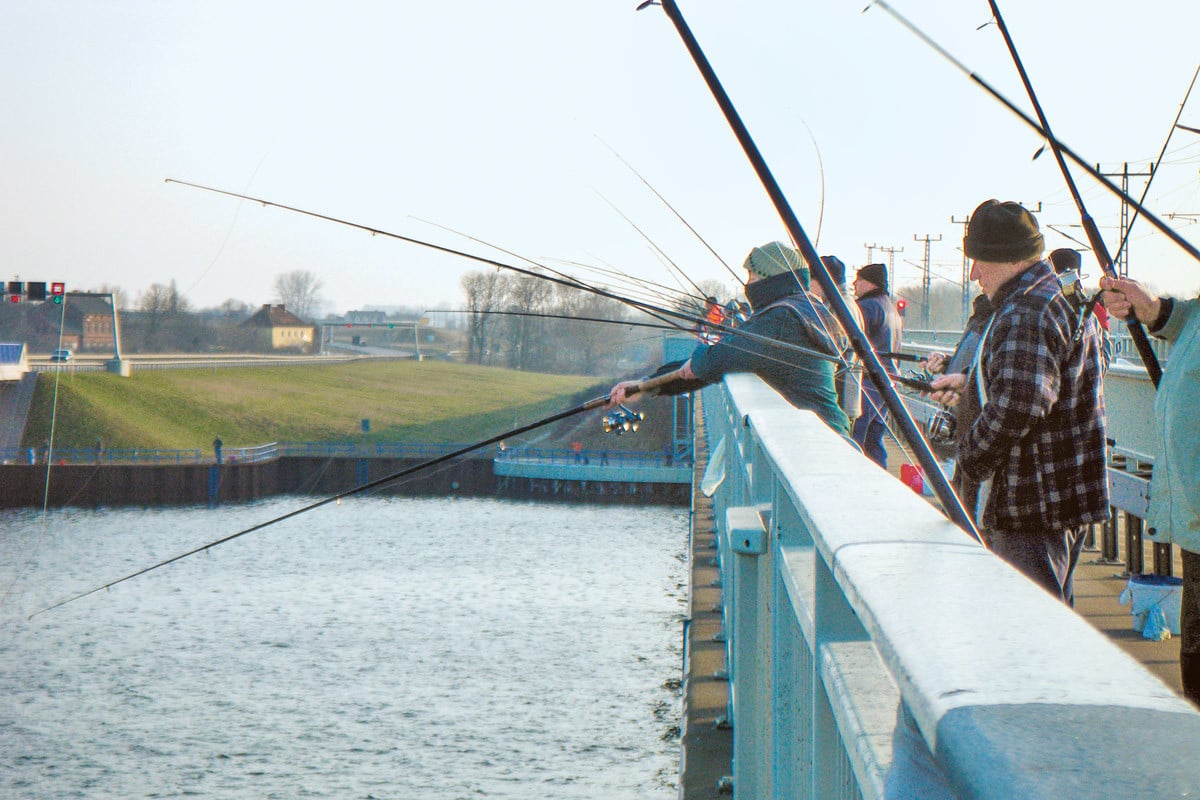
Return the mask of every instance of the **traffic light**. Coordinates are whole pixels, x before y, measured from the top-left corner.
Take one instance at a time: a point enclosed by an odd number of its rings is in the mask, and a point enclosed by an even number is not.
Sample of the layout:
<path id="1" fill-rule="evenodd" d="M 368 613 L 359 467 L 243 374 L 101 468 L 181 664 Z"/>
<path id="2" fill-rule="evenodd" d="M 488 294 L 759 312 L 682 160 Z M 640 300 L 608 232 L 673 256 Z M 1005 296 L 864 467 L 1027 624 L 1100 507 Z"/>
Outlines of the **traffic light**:
<path id="1" fill-rule="evenodd" d="M 15 303 L 21 302 L 21 296 L 24 290 L 24 284 L 20 281 L 7 281 L 6 293 L 9 297 L 10 302 Z"/>
<path id="2" fill-rule="evenodd" d="M 899 316 L 903 318 L 904 317 L 908 301 L 904 298 L 899 298 L 896 302 L 896 306 Z"/>
<path id="3" fill-rule="evenodd" d="M 65 296 L 65 283 L 61 282 L 52 282 L 50 285 L 50 291 L 54 304 L 62 304 Z"/>

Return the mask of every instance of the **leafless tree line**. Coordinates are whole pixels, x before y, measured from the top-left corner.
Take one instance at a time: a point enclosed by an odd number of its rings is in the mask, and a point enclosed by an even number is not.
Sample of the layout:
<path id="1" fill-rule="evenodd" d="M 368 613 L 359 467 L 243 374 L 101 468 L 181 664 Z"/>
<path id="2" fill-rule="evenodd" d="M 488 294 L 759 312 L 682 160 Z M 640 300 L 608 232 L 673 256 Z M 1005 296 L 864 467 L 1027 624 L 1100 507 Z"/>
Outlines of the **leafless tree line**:
<path id="1" fill-rule="evenodd" d="M 616 370 L 618 357 L 632 344 L 658 341 L 662 334 L 656 330 L 585 319 L 646 322 L 650 318 L 615 300 L 556 284 L 530 276 L 492 271 L 466 273 L 461 280 L 467 315 L 467 358 L 469 362 L 524 370 L 588 375 L 611 374 Z"/>

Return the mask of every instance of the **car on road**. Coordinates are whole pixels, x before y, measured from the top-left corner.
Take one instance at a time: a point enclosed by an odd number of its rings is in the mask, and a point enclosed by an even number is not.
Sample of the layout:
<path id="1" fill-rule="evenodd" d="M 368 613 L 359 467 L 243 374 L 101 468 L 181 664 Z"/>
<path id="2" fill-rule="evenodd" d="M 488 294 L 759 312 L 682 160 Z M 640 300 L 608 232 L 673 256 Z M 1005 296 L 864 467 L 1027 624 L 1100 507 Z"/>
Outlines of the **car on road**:
<path id="1" fill-rule="evenodd" d="M 51 355 L 51 361 L 62 362 L 70 361 L 73 357 L 72 351 L 68 349 L 56 349 Z"/>

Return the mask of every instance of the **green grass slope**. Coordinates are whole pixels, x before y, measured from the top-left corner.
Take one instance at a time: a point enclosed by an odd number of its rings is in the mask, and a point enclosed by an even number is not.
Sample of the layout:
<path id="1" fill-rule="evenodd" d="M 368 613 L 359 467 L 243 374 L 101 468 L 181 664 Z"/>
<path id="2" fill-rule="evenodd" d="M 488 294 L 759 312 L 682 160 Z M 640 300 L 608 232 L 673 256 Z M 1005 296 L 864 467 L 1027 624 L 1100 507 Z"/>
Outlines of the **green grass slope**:
<path id="1" fill-rule="evenodd" d="M 106 448 L 146 448 L 185 449 L 210 447 L 214 435 L 220 435 L 227 447 L 250 446 L 275 441 L 362 441 L 361 419 L 372 420 L 368 441 L 469 442 L 493 436 L 582 402 L 579 398 L 604 394 L 611 382 L 577 376 L 555 376 L 441 362 L 400 361 L 289 367 L 193 369 L 136 372 L 128 378 L 96 372 L 65 373 L 58 379 L 54 439 L 58 448 L 92 448 L 99 438 Z M 49 438 L 56 376 L 47 373 L 40 376 L 23 444 L 33 447 Z"/>

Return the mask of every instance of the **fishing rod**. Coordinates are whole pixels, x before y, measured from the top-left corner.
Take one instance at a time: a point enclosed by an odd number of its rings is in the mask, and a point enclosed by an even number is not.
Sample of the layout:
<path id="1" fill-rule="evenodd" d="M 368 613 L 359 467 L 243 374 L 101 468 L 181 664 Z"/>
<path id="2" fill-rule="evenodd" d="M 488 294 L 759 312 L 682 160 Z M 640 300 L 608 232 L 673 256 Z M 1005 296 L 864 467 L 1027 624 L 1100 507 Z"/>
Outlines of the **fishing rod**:
<path id="1" fill-rule="evenodd" d="M 878 6 L 927 45 L 953 65 L 973 82 L 1003 105 L 1040 136 L 1055 144 L 1063 154 L 1113 194 L 1136 209 L 1158 230 L 1196 260 L 1200 262 L 1200 249 L 1181 236 L 1150 211 L 1115 184 L 1066 144 L 1052 135 L 1040 124 L 950 53 L 884 0 L 872 0 L 863 12 L 874 6 Z"/>
<path id="2" fill-rule="evenodd" d="M 888 408 L 894 416 L 948 517 L 975 539 L 983 543 L 973 521 L 942 471 L 932 451 L 890 380 L 881 362 L 799 222 L 782 191 L 683 17 L 675 0 L 661 0 L 661 5 L 673 24 L 769 196 L 794 243 L 798 245 L 812 276 L 817 279 L 836 318 L 849 338 L 855 352 Z M 660 0 L 646 0 L 637 9 L 642 9 Z"/>
<path id="3" fill-rule="evenodd" d="M 845 366 L 844 359 L 820 351 L 753 333 L 722 323 L 709 322 L 706 318 L 656 306 L 626 297 L 589 285 L 569 276 L 560 278 L 445 246 L 324 214 L 243 194 L 167 177 L 167 182 L 252 202 L 335 223 L 376 235 L 394 239 L 539 279 L 614 300 L 665 322 L 681 332 L 692 334 L 695 326 L 704 326 L 723 333 L 736 333 L 750 340 L 771 345 L 782 350 L 815 357 Z M 677 320 L 689 323 L 690 327 L 686 327 Z M 473 239 L 485 245 L 482 240 Z M 496 245 L 486 245 L 499 249 Z"/>
<path id="4" fill-rule="evenodd" d="M 746 281 L 732 268 L 708 242 L 640 172 L 613 148 L 605 143 L 608 148 L 676 217 L 726 269 L 739 284 L 744 286 Z M 822 191 L 822 206 L 824 196 Z"/>
<path id="5" fill-rule="evenodd" d="M 581 322 L 604 323 L 619 326 L 637 327 L 661 330 L 679 330 L 676 327 L 662 323 L 652 323 L 585 316 L 575 316 L 563 314 L 501 310 L 472 311 L 466 310 L 442 309 L 431 309 L 422 312 L 426 314 L 433 313 L 459 313 L 482 314 L 509 316 L 520 316 Z"/>
<path id="6" fill-rule="evenodd" d="M 1046 135 L 1070 193 L 1080 215 L 1081 223 L 1102 271 L 1111 278 L 1120 277 L 1094 219 L 1087 210 L 1085 204 L 1063 156 L 1062 147 L 1054 136 L 1045 114 L 998 6 L 997 0 L 988 0 L 992 13 L 1040 123 Z M 1132 316 L 1126 321 L 1127 329 L 1150 378 L 1156 388 L 1161 381 L 1162 369 L 1142 323 Z M 1095 305 L 1089 303 L 1084 314 L 1084 323 Z"/>
<path id="7" fill-rule="evenodd" d="M 816 229 L 813 238 L 814 245 L 819 245 L 819 241 L 823 225 L 823 221 L 825 206 L 825 176 L 822 155 L 814 133 L 809 125 L 803 120 L 799 120 L 808 133 L 813 146 L 817 161 L 818 170 L 818 174 L 820 181 L 820 201 L 818 207 L 818 215 Z"/>
<path id="8" fill-rule="evenodd" d="M 469 445 L 357 486 L 347 491 L 336 494 L 199 546 L 114 580 L 79 593 L 40 609 L 29 615 L 29 619 L 151 572 L 241 537 L 316 509 L 371 490 L 462 456 L 471 452 L 529 432 L 552 423 L 586 412 L 602 408 L 608 403 L 609 395 L 590 399 L 582 404 Z M 630 389 L 627 395 L 647 394 L 674 380 L 675 372 L 644 379 Z"/>
<path id="9" fill-rule="evenodd" d="M 606 275 L 622 279 L 626 284 L 631 286 L 644 295 L 652 297 L 661 301 L 668 299 L 668 294 L 675 295 L 675 299 L 684 298 L 691 302 L 695 299 L 693 295 L 679 289 L 654 281 L 629 274 L 611 267 L 604 268 L 582 262 L 562 259 L 548 259 L 554 261 L 589 270 L 602 275 Z"/>
<path id="10" fill-rule="evenodd" d="M 1138 203 L 1144 203 L 1148 194 L 1151 185 L 1161 164 L 1175 130 L 1180 126 L 1179 121 L 1200 73 L 1200 64 L 1198 64 L 1182 101 L 1158 155 L 1157 159 L 1152 164 L 1151 171 Z M 1114 260 L 1119 262 L 1128 242 L 1132 228 L 1139 217 L 1139 212 L 1136 208 L 1133 216 L 1126 228 L 1125 233 L 1119 245 Z"/>
<path id="11" fill-rule="evenodd" d="M 921 363 L 927 360 L 929 356 L 916 355 L 900 352 L 879 352 L 880 358 L 906 362 Z"/>

